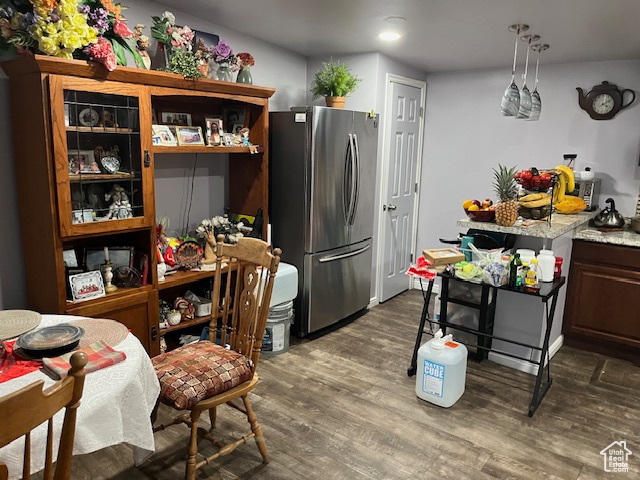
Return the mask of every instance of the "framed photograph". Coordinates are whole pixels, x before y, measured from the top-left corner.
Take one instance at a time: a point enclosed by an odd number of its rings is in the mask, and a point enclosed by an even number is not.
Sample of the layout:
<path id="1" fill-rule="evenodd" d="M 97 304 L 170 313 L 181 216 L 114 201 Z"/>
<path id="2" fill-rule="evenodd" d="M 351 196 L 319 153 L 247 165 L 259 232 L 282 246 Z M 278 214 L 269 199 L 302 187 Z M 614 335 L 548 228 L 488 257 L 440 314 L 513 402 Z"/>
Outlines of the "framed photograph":
<path id="1" fill-rule="evenodd" d="M 236 135 L 241 135 L 241 130 L 245 129 L 244 125 L 240 124 L 235 124 L 230 132 Z"/>
<path id="2" fill-rule="evenodd" d="M 193 48 L 194 53 L 197 49 L 199 41 L 201 40 L 206 48 L 212 48 L 218 45 L 219 40 L 219 36 L 211 33 L 203 32 L 194 29 Z"/>
<path id="3" fill-rule="evenodd" d="M 176 126 L 176 134 L 178 145 L 205 145 L 204 141 L 201 127 L 190 127 Z"/>
<path id="4" fill-rule="evenodd" d="M 191 114 L 187 113 L 162 112 L 161 117 L 161 122 L 167 125 L 171 125 L 192 126 L 192 119 Z"/>
<path id="5" fill-rule="evenodd" d="M 95 155 L 93 150 L 79 150 L 77 151 L 68 153 L 69 165 L 69 174 L 90 173 L 102 173 L 95 159 Z"/>
<path id="6" fill-rule="evenodd" d="M 153 145 L 176 146 L 177 144 L 176 140 L 169 126 L 165 125 L 152 125 L 153 141 Z"/>
<path id="7" fill-rule="evenodd" d="M 213 146 L 222 144 L 223 124 L 223 119 L 220 117 L 205 117 L 206 129 L 206 137 L 207 145 Z"/>
<path id="8" fill-rule="evenodd" d="M 74 249 L 70 249 L 68 250 L 64 250 L 63 252 L 63 256 L 64 266 L 70 268 L 78 268 L 78 261 L 76 253 Z"/>
<path id="9" fill-rule="evenodd" d="M 224 139 L 224 145 L 227 146 L 231 146 L 229 147 L 235 146 L 234 138 L 232 133 L 224 133 L 223 137 Z"/>
<path id="10" fill-rule="evenodd" d="M 73 301 L 86 300 L 105 296 L 105 291 L 102 273 L 99 271 L 89 271 L 91 272 L 82 273 L 69 276 L 69 282 Z"/>
<path id="11" fill-rule="evenodd" d="M 229 130 L 236 125 L 242 125 L 242 127 L 248 126 L 249 118 L 249 111 L 244 108 L 228 108 L 223 111 L 224 126 L 225 124 Z M 232 133 L 234 131 L 228 130 Z"/>
<path id="12" fill-rule="evenodd" d="M 128 267 L 130 268 L 134 266 L 134 247 L 109 247 L 108 249 L 110 261 L 114 270 L 118 267 Z M 100 270 L 105 261 L 104 248 L 86 248 L 85 251 L 84 266 L 87 271 L 94 270 Z"/>

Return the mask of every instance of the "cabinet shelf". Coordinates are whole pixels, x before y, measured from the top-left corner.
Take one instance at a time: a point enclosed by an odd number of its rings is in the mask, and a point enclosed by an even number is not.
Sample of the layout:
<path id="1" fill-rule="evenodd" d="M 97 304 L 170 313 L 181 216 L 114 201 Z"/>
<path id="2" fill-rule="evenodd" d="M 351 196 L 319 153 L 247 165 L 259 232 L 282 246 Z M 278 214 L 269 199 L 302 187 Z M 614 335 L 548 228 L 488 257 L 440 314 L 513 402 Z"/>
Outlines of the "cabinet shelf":
<path id="1" fill-rule="evenodd" d="M 73 126 L 67 126 L 66 129 L 67 132 L 81 132 L 101 134 L 107 133 L 108 134 L 137 134 L 141 133 L 137 130 L 134 130 L 130 128 L 112 127 L 95 127 Z"/>
<path id="2" fill-rule="evenodd" d="M 140 287 L 120 287 L 115 292 L 106 294 L 105 296 L 88 300 L 72 301 L 67 300 L 66 305 L 66 311 L 68 312 L 76 309 L 80 307 L 88 307 L 97 305 L 103 302 L 126 297 L 134 293 L 152 291 L 152 285 L 144 285 Z"/>
<path id="3" fill-rule="evenodd" d="M 84 174 L 70 174 L 69 176 L 70 182 L 77 183 L 82 181 L 101 182 L 107 182 L 115 180 L 129 180 L 131 179 L 136 180 L 140 180 L 140 178 L 134 174 L 128 173 L 103 174 L 89 173 Z"/>
<path id="4" fill-rule="evenodd" d="M 156 145 L 151 147 L 151 152 L 156 153 L 231 153 L 235 154 L 240 153 L 250 154 L 249 147 L 244 147 L 240 146 L 236 147 L 214 146 L 194 145 L 172 146 L 160 146 Z M 264 147 L 258 146 L 258 154 L 264 153 Z"/>
<path id="5" fill-rule="evenodd" d="M 158 289 L 163 290 L 177 286 L 195 282 L 207 278 L 213 278 L 215 275 L 215 270 L 190 270 L 188 271 L 180 271 L 166 276 L 164 281 L 158 283 Z M 235 263 L 230 266 L 228 265 L 223 268 L 223 273 L 227 273 L 232 270 L 236 269 Z"/>
<path id="6" fill-rule="evenodd" d="M 206 315 L 208 316 L 197 317 L 192 320 L 182 320 L 179 324 L 172 326 L 167 327 L 169 328 L 159 329 L 160 336 L 167 333 L 185 329 L 192 326 L 204 324 L 210 322 L 214 315 Z M 222 315 L 218 315 L 219 318 Z"/>

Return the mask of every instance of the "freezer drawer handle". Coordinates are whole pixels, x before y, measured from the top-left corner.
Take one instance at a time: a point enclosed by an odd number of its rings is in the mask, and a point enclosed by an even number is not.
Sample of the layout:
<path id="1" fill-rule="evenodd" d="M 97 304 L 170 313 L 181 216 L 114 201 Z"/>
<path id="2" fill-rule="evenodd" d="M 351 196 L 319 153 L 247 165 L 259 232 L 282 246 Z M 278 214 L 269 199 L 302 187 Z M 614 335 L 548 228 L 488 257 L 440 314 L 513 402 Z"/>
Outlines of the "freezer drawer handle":
<path id="1" fill-rule="evenodd" d="M 370 245 L 368 245 L 358 250 L 353 251 L 348 253 L 332 256 L 320 258 L 318 261 L 321 263 L 324 263 L 351 257 L 362 253 L 370 249 Z"/>

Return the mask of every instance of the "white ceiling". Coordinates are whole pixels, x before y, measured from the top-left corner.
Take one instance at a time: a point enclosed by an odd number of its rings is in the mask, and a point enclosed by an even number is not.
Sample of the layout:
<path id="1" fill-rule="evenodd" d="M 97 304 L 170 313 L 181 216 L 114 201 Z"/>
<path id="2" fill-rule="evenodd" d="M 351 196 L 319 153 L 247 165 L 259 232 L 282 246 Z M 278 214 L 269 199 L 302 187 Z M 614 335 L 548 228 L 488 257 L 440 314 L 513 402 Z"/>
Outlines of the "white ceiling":
<path id="1" fill-rule="evenodd" d="M 240 0 L 156 0 L 165 5 L 306 56 L 333 55 L 378 51 L 429 72 L 502 67 L 510 68 L 515 35 L 506 29 L 512 23 L 528 23 L 531 27 L 529 32 L 541 35 L 541 42 L 550 44 L 551 48 L 541 56 L 541 63 L 559 63 L 640 58 L 640 0 Z M 385 44 L 377 39 L 377 34 L 384 29 L 384 20 L 390 16 L 402 16 L 406 18 L 404 39 L 392 44 Z"/>

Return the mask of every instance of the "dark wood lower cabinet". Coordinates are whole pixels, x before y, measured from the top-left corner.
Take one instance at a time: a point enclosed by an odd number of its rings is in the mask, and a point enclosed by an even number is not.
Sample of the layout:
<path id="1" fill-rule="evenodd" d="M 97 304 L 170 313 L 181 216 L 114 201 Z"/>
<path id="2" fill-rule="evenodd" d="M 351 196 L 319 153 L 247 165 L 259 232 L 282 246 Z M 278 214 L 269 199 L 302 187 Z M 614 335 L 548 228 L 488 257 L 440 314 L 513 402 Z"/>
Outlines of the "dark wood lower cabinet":
<path id="1" fill-rule="evenodd" d="M 578 240 L 574 240 L 563 326 L 565 344 L 640 363 L 640 249 Z"/>

